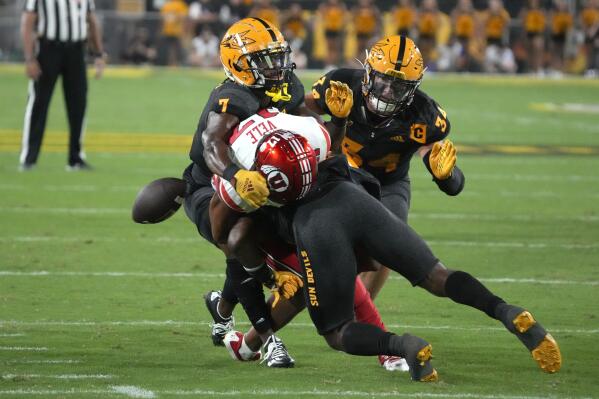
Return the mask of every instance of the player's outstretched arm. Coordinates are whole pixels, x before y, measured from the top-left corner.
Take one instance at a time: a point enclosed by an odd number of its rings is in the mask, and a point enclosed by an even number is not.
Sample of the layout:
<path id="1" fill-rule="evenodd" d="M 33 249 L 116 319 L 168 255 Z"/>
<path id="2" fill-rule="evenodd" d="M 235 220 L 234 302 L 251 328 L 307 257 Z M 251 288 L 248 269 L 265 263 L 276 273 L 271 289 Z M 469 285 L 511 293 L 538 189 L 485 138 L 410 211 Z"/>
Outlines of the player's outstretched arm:
<path id="1" fill-rule="evenodd" d="M 445 140 L 442 142 L 436 142 L 428 146 L 420 148 L 419 152 L 423 159 L 424 164 L 432 175 L 435 182 L 442 191 L 449 195 L 454 196 L 459 194 L 463 189 L 465 182 L 465 178 L 462 172 L 456 165 L 457 159 L 457 150 L 450 140 Z"/>
<path id="2" fill-rule="evenodd" d="M 228 139 L 231 135 L 233 130 L 239 123 L 239 119 L 237 116 L 225 113 L 218 113 L 211 111 L 208 117 L 207 126 L 202 133 L 202 140 L 204 147 L 204 158 L 211 171 L 216 174 L 231 182 L 240 196 L 252 206 L 258 208 L 266 203 L 269 193 L 268 187 L 265 179 L 259 172 L 246 170 L 240 168 L 229 158 L 229 148 Z"/>

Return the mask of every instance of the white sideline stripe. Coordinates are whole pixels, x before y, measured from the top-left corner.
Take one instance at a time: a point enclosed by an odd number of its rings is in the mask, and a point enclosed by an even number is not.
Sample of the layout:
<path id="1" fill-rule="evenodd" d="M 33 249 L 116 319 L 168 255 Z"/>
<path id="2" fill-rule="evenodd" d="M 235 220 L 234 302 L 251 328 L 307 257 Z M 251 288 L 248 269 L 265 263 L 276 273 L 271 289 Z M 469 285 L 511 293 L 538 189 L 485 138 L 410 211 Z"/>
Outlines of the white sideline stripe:
<path id="1" fill-rule="evenodd" d="M 565 399 L 586 399 L 589 397 L 540 396 L 506 395 L 488 395 L 477 393 L 429 393 L 425 392 L 409 393 L 403 393 L 399 391 L 389 391 L 383 392 L 379 391 L 371 392 L 362 391 L 318 390 L 306 390 L 302 391 L 282 390 L 239 390 L 219 391 L 196 389 L 190 390 L 177 390 L 147 391 L 157 395 L 214 397 L 219 396 L 289 396 L 293 397 L 302 396 L 322 396 L 341 397 L 386 397 L 409 398 L 428 398 L 435 399 L 440 398 L 463 399 L 554 399 L 558 398 Z M 42 390 L 24 389 L 0 390 L 0 395 L 45 395 L 50 396 L 73 395 L 111 395 L 120 394 L 114 388 L 110 390 L 103 390 L 99 389 L 87 390 L 69 389 L 71 390 Z M 154 398 L 147 396 L 136 396 L 140 398 Z"/>
<path id="2" fill-rule="evenodd" d="M 60 276 L 75 277 L 79 276 L 100 277 L 145 277 L 154 278 L 158 277 L 163 278 L 188 278 L 192 277 L 203 278 L 225 278 L 225 273 L 186 273 L 188 272 L 175 273 L 157 272 L 159 273 L 137 272 L 59 272 L 39 271 L 25 272 L 0 270 L 0 276 L 31 276 L 35 277 L 44 276 Z"/>
<path id="3" fill-rule="evenodd" d="M 0 338 L 11 337 L 18 337 L 25 336 L 25 334 L 19 333 L 9 333 L 5 334 L 0 334 Z"/>
<path id="4" fill-rule="evenodd" d="M 546 243 L 542 242 L 538 243 L 507 242 L 495 242 L 473 241 L 445 240 L 428 240 L 427 243 L 431 245 L 465 246 L 468 247 L 497 247 L 514 248 L 535 249 L 558 248 L 570 250 L 575 249 L 594 249 L 599 248 L 599 243 L 585 244 Z"/>
<path id="5" fill-rule="evenodd" d="M 220 273 L 197 273 L 181 272 L 175 273 L 161 272 L 84 272 L 62 271 L 58 272 L 41 270 L 25 272 L 21 271 L 0 270 L 0 276 L 33 277 L 55 276 L 72 277 L 136 277 L 159 278 L 201 278 L 205 279 L 214 278 L 224 278 L 226 274 Z M 599 281 L 555 280 L 551 280 L 528 278 L 519 278 L 500 277 L 496 278 L 479 278 L 481 282 L 502 283 L 536 284 L 559 285 L 586 285 L 595 286 L 599 285 Z M 395 280 L 404 280 L 404 278 L 399 276 L 390 276 L 389 278 Z"/>
<path id="6" fill-rule="evenodd" d="M 38 378 L 59 379 L 63 379 L 68 380 L 72 379 L 76 380 L 83 379 L 111 379 L 115 377 L 111 375 L 87 375 L 71 374 L 53 375 L 31 374 L 3 374 L 0 378 L 7 380 L 20 377 L 23 378 Z"/>
<path id="7" fill-rule="evenodd" d="M 500 221 L 519 221 L 526 222 L 535 221 L 544 222 L 557 220 L 562 221 L 591 222 L 599 222 L 599 216 L 593 215 L 569 216 L 570 217 L 548 215 L 544 216 L 520 214 L 510 214 L 506 215 L 465 213 L 433 213 L 411 212 L 409 218 L 440 219 L 463 220 Z M 0 207 L 0 212 L 29 213 L 47 213 L 70 214 L 127 214 L 131 212 L 131 208 L 118 208 L 58 207 L 24 207 L 17 206 L 13 207 Z M 513 196 L 520 195 L 520 193 L 514 192 Z"/>
<path id="8" fill-rule="evenodd" d="M 88 321 L 84 320 L 78 321 L 29 321 L 7 320 L 0 320 L 0 328 L 4 325 L 15 325 L 31 327 L 60 326 L 121 326 L 125 327 L 152 326 L 156 327 L 209 326 L 213 321 L 188 321 L 166 320 L 149 320 L 127 321 Z M 473 332 L 488 331 L 504 332 L 506 328 L 484 326 L 464 327 L 448 325 L 421 325 L 399 324 L 386 324 L 389 328 L 407 329 L 444 330 L 469 331 Z M 599 329 L 585 329 L 551 328 L 551 333 L 578 334 L 599 334 Z M 285 328 L 314 328 L 312 323 L 293 322 Z M 250 326 L 250 322 L 236 322 L 236 325 L 245 326 Z"/>
<path id="9" fill-rule="evenodd" d="M 47 214 L 51 213 L 66 214 L 114 214 L 129 213 L 132 211 L 130 209 L 122 208 L 45 208 L 17 207 L 0 207 L 0 212 L 23 213 L 42 213 Z"/>
<path id="10" fill-rule="evenodd" d="M 87 241 L 94 242 L 130 242 L 133 240 L 140 242 L 163 243 L 167 244 L 180 243 L 196 243 L 200 239 L 196 237 L 190 238 L 159 237 L 153 238 L 125 237 L 121 238 L 103 237 L 71 237 L 22 236 L 6 237 L 0 237 L 0 242 L 83 242 Z M 504 241 L 496 242 L 474 241 L 442 240 L 429 240 L 428 243 L 432 245 L 462 246 L 473 247 L 502 247 L 511 248 L 534 249 L 558 248 L 567 250 L 584 249 L 595 249 L 599 248 L 599 243 L 581 244 L 576 244 L 540 242 L 534 243 L 510 242 Z"/>
<path id="11" fill-rule="evenodd" d="M 67 359 L 63 360 L 15 360 L 7 361 L 7 363 L 12 364 L 73 364 L 82 363 L 82 361 L 78 360 L 74 360 Z"/>
<path id="12" fill-rule="evenodd" d="M 151 399 L 156 397 L 153 391 L 143 389 L 135 386 L 111 386 L 111 388 L 114 392 L 126 395 L 126 396 L 134 398 L 146 398 Z"/>
<path id="13" fill-rule="evenodd" d="M 46 347 L 16 347 L 0 346 L 0 350 L 11 351 L 46 351 L 49 349 Z M 1 321 L 0 324 L 2 324 Z"/>

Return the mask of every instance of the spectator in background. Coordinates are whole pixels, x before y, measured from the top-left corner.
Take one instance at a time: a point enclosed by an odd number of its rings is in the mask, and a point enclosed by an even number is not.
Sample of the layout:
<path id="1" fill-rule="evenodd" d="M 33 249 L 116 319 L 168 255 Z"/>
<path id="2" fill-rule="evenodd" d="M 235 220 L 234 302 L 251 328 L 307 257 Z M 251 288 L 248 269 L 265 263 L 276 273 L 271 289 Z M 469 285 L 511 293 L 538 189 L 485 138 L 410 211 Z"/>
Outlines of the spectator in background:
<path id="1" fill-rule="evenodd" d="M 567 37 L 573 26 L 573 15 L 569 12 L 567 3 L 563 0 L 554 0 L 554 4 L 551 16 L 551 63 L 553 71 L 558 72 L 563 72 L 565 53 L 565 45 Z"/>
<path id="2" fill-rule="evenodd" d="M 504 38 L 507 34 L 507 29 L 510 21 L 510 17 L 508 13 L 505 9 L 501 0 L 490 0 L 488 9 L 484 12 L 483 21 L 486 42 L 485 57 L 485 69 L 490 72 L 500 72 L 510 69 L 509 54 L 505 53 L 506 48 L 503 47 Z M 511 53 L 513 59 L 513 54 L 510 49 L 509 53 Z M 514 71 L 515 69 L 515 59 L 514 61 Z"/>
<path id="3" fill-rule="evenodd" d="M 436 47 L 436 35 L 439 24 L 439 12 L 436 0 L 423 0 L 418 16 L 418 22 L 417 26 L 418 30 L 418 46 L 420 49 L 425 63 L 432 69 L 436 69 L 435 63 L 436 59 L 435 49 Z"/>
<path id="4" fill-rule="evenodd" d="M 324 25 L 325 36 L 327 48 L 326 69 L 330 69 L 335 67 L 339 64 L 342 46 L 342 42 L 347 11 L 343 3 L 338 0 L 329 0 L 319 7 L 319 13 Z"/>
<path id="5" fill-rule="evenodd" d="M 191 2 L 189 8 L 190 30 L 192 32 L 200 32 L 205 25 L 214 31 L 221 30 L 223 27 L 219 25 L 219 18 L 221 5 L 211 0 L 195 0 Z"/>
<path id="6" fill-rule="evenodd" d="M 595 77 L 599 68 L 599 0 L 586 0 L 584 8 L 581 13 L 581 25 L 584 32 L 585 42 L 585 49 L 587 60 L 587 76 Z"/>
<path id="7" fill-rule="evenodd" d="M 219 49 L 219 39 L 206 24 L 204 25 L 198 35 L 192 39 L 191 46 L 191 53 L 189 57 L 189 63 L 194 66 L 203 67 L 215 67 L 220 66 Z"/>
<path id="8" fill-rule="evenodd" d="M 235 22 L 246 17 L 249 12 L 249 10 L 242 0 L 229 0 L 228 3 L 224 4 L 220 7 L 219 14 L 219 20 L 221 25 L 225 27 L 229 26 Z"/>
<path id="9" fill-rule="evenodd" d="M 379 29 L 382 24 L 380 10 L 373 4 L 371 0 L 359 0 L 357 6 L 352 10 L 352 14 L 357 43 L 357 58 L 361 59 L 365 57 L 366 51 L 373 43 L 371 43 L 379 34 Z"/>
<path id="10" fill-rule="evenodd" d="M 143 27 L 137 27 L 132 38 L 131 38 L 123 55 L 124 61 L 135 64 L 153 63 L 155 61 L 157 53 L 155 48 L 152 45 L 149 36 L 149 32 L 147 28 Z"/>
<path id="11" fill-rule="evenodd" d="M 528 0 L 526 5 L 521 11 L 521 20 L 526 34 L 526 38 L 528 59 L 527 61 L 529 71 L 538 74 L 543 74 L 544 62 L 545 38 L 546 17 L 544 11 L 541 7 L 540 0 Z"/>
<path id="12" fill-rule="evenodd" d="M 456 71 L 472 71 L 478 69 L 473 66 L 474 60 L 472 56 L 472 48 L 475 44 L 473 43 L 476 26 L 475 11 L 471 0 L 460 0 L 451 15 L 452 24 L 452 28 L 455 40 L 453 46 L 455 54 L 456 52 L 455 67 Z"/>
<path id="13" fill-rule="evenodd" d="M 302 7 L 297 3 L 293 3 L 286 14 L 284 16 L 282 28 L 282 33 L 287 40 L 293 52 L 293 60 L 298 68 L 302 69 L 306 67 L 308 61 L 306 53 L 303 51 L 303 47 L 308 34 L 308 29 L 304 20 Z"/>
<path id="14" fill-rule="evenodd" d="M 250 11 L 250 16 L 259 18 L 267 21 L 273 24 L 278 28 L 280 27 L 279 12 L 278 8 L 272 5 L 270 0 L 259 0 Z"/>
<path id="15" fill-rule="evenodd" d="M 411 31 L 414 27 L 416 16 L 415 8 L 412 0 L 399 0 L 398 4 L 391 10 L 393 23 L 394 23 L 395 31 L 398 35 L 411 36 Z"/>
<path id="16" fill-rule="evenodd" d="M 160 63 L 173 66 L 178 65 L 183 61 L 184 57 L 182 42 L 186 29 L 188 10 L 187 4 L 182 0 L 168 0 L 162 7 L 160 12 L 162 21 L 162 32 L 161 55 Z"/>

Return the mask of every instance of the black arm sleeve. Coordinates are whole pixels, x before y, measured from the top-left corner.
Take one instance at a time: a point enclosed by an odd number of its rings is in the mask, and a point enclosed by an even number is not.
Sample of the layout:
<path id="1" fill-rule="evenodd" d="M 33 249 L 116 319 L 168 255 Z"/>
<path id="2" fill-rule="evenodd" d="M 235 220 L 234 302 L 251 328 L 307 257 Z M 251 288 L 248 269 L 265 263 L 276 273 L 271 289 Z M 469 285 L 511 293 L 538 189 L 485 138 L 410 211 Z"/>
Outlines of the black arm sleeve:
<path id="1" fill-rule="evenodd" d="M 429 163 L 430 151 L 425 154 L 425 155 L 422 159 L 427 169 L 433 177 L 433 181 L 436 183 L 440 190 L 447 194 L 447 195 L 454 196 L 458 195 L 463 189 L 465 184 L 465 177 L 463 173 L 456 164 L 454 167 L 452 173 L 450 177 L 444 180 L 440 180 L 435 177 Z"/>

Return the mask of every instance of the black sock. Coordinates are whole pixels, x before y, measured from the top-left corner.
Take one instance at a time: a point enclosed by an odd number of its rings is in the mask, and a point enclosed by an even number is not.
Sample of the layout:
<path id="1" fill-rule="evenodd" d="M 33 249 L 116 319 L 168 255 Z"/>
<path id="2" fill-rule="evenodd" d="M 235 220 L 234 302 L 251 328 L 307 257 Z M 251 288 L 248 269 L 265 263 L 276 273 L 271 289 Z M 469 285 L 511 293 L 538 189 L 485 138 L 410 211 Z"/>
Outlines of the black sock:
<path id="1" fill-rule="evenodd" d="M 380 355 L 394 355 L 394 353 L 389 353 L 389 343 L 392 333 L 386 332 L 377 326 L 355 322 L 351 322 L 343 329 L 343 335 L 341 339 L 341 343 L 345 352 L 349 354 L 365 356 Z"/>
<path id="2" fill-rule="evenodd" d="M 505 302 L 501 298 L 496 296 L 492 293 L 479 281 L 468 273 L 460 271 L 455 271 L 448 276 L 445 285 L 445 292 L 449 298 L 458 303 L 470 306 L 484 312 L 491 318 L 496 318 L 495 314 L 495 310 L 498 305 Z"/>
<path id="3" fill-rule="evenodd" d="M 266 303 L 262 286 L 257 280 L 247 273 L 247 272 L 239 262 L 231 262 L 227 261 L 228 266 L 227 270 L 227 274 L 231 281 L 235 294 L 242 306 L 251 323 L 259 333 L 264 333 L 271 328 L 271 322 L 270 311 Z"/>
<path id="4" fill-rule="evenodd" d="M 232 305 L 236 305 L 239 301 L 235 293 L 234 287 L 230 273 L 229 269 L 237 266 L 235 265 L 242 265 L 235 259 L 227 259 L 226 262 L 227 266 L 226 271 L 226 278 L 223 286 L 222 293 L 222 298 Z"/>

